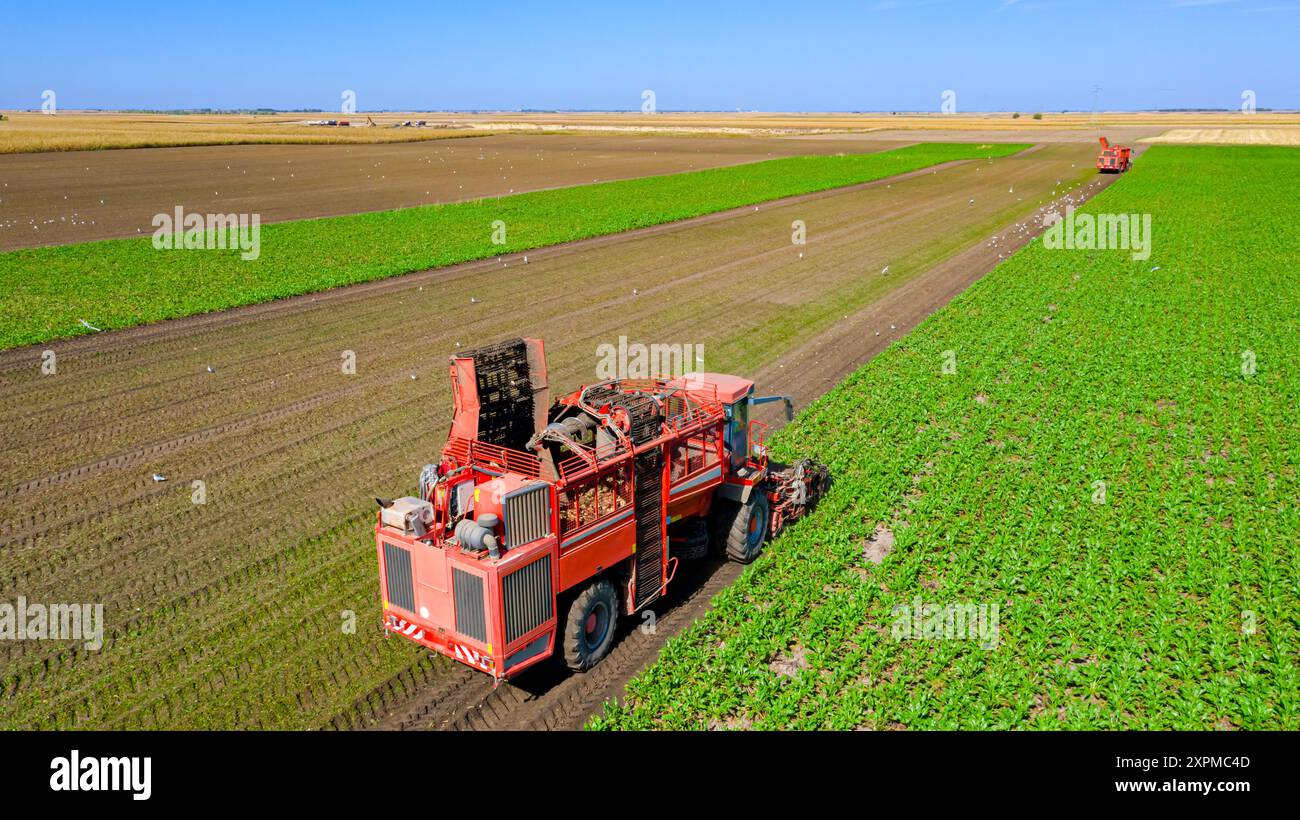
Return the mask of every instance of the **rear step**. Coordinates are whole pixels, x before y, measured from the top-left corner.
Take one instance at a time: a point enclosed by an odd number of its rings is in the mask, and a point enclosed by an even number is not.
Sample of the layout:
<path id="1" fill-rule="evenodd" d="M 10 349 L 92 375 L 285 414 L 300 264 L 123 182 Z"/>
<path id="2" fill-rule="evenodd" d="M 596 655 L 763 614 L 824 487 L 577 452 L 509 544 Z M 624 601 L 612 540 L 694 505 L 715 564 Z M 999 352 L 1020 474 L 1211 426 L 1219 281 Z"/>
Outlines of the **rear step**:
<path id="1" fill-rule="evenodd" d="M 635 586 L 635 608 L 639 609 L 652 602 L 660 596 L 663 584 L 663 562 L 662 452 L 660 448 L 635 456 L 636 581 Z"/>

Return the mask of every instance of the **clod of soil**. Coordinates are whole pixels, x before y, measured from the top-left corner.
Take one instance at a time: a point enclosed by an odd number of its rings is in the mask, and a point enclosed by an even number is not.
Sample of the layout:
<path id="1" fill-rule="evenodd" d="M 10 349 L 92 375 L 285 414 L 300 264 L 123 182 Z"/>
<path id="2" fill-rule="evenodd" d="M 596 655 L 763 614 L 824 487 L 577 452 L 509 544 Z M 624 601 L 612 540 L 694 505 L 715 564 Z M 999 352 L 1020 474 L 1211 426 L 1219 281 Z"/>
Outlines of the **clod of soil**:
<path id="1" fill-rule="evenodd" d="M 885 524 L 881 523 L 877 527 L 873 534 L 867 538 L 863 546 L 863 552 L 866 559 L 876 565 L 880 565 L 883 561 L 893 550 L 895 542 L 895 537 L 893 533 Z"/>
<path id="2" fill-rule="evenodd" d="M 806 659 L 806 651 L 802 646 L 796 645 L 790 649 L 788 653 L 779 653 L 774 659 L 769 662 L 769 668 L 778 675 L 790 678 L 795 678 L 801 670 L 809 669 L 810 665 Z"/>

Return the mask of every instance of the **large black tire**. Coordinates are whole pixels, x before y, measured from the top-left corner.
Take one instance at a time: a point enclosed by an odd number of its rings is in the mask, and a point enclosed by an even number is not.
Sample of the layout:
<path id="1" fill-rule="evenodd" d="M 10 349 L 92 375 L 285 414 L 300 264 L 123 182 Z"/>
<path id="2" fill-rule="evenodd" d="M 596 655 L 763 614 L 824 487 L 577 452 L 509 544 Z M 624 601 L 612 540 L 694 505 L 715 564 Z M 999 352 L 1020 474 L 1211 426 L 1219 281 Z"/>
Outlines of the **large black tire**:
<path id="1" fill-rule="evenodd" d="M 616 623 L 619 612 L 617 591 L 609 580 L 602 578 L 590 583 L 571 603 L 563 623 L 562 645 L 563 657 L 567 666 L 576 671 L 585 671 L 593 667 L 609 653 L 613 643 Z"/>
<path id="2" fill-rule="evenodd" d="M 709 554 L 714 557 L 721 558 L 726 556 L 726 550 L 727 538 L 735 518 L 739 511 L 739 502 L 715 496 L 709 515 L 708 522 Z"/>
<path id="3" fill-rule="evenodd" d="M 713 520 L 714 543 L 724 550 L 727 558 L 738 563 L 749 564 L 761 554 L 769 528 L 770 512 L 768 499 L 764 493 L 755 488 L 746 504 L 721 499 Z"/>

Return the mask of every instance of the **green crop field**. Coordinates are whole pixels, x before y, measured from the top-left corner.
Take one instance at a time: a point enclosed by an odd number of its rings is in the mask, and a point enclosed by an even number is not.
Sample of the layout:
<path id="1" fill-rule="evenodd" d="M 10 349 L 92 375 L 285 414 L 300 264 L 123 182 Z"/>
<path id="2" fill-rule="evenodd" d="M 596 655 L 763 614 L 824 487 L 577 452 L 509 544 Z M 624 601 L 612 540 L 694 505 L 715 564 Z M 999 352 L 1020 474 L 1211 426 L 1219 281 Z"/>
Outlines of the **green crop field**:
<path id="1" fill-rule="evenodd" d="M 810 455 L 829 463 L 835 484 L 815 513 L 788 531 L 627 689 L 626 697 L 590 723 L 594 728 L 656 728 L 1121 729 L 1300 728 L 1300 508 L 1300 204 L 1300 152 L 1287 148 L 1154 147 L 1125 178 L 1090 202 L 1081 212 L 1151 214 L 1153 233 L 1151 258 L 1135 261 L 1127 250 L 1053 250 L 1036 241 L 809 408 L 775 441 L 776 456 Z"/>
<path id="2" fill-rule="evenodd" d="M 965 145 L 932 143 L 871 154 L 785 158 L 732 167 L 542 191 L 461 203 L 262 225 L 258 258 L 243 259 L 239 250 L 158 250 L 149 237 L 14 251 L 0 255 L 0 349 L 87 333 L 82 321 L 100 329 L 114 329 L 256 303 L 442 266 L 674 221 L 745 205 L 879 179 L 949 161 L 1011 155 L 1026 146 L 1017 144 Z"/>

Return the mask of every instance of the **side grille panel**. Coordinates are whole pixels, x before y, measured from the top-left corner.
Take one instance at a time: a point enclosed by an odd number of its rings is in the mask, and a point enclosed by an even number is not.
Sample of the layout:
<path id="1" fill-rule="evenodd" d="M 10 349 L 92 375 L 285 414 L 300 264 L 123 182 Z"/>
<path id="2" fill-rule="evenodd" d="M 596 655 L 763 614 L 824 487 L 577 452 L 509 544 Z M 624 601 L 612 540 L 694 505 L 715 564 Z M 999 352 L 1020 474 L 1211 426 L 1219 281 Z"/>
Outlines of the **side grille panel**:
<path id="1" fill-rule="evenodd" d="M 553 606 L 551 557 L 548 555 L 505 577 L 502 582 L 505 614 L 506 639 L 507 645 L 552 618 Z"/>
<path id="2" fill-rule="evenodd" d="M 662 494 L 662 450 L 657 449 L 636 456 L 635 465 L 636 573 L 635 605 L 638 609 L 658 598 L 662 587 L 663 529 Z"/>
<path id="3" fill-rule="evenodd" d="M 387 599 L 391 604 L 410 611 L 415 611 L 411 557 L 409 551 L 386 541 L 383 545 L 386 578 L 387 582 Z"/>
<path id="4" fill-rule="evenodd" d="M 508 548 L 521 546 L 551 534 L 551 515 L 548 485 L 540 484 L 519 491 L 507 496 L 504 502 L 505 541 Z"/>
<path id="5" fill-rule="evenodd" d="M 482 642 L 487 642 L 483 581 L 481 577 L 455 567 L 453 567 L 453 589 L 456 624 L 456 630 L 464 635 Z"/>

